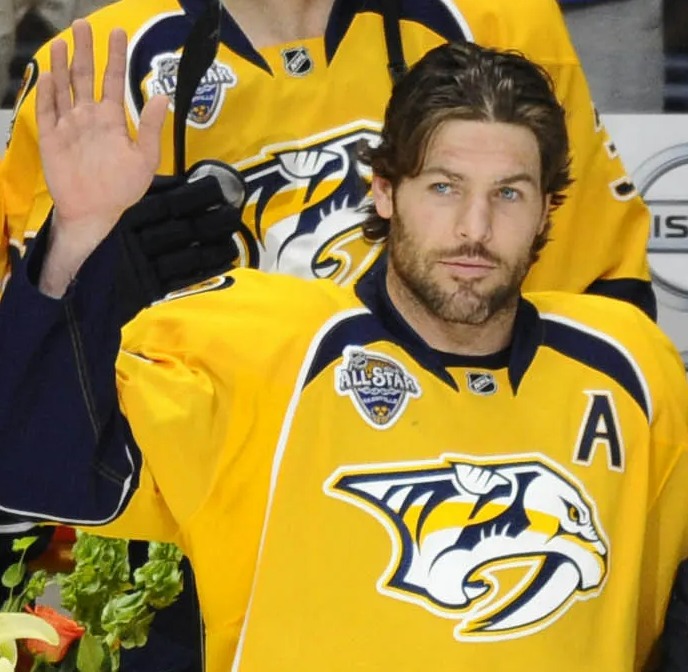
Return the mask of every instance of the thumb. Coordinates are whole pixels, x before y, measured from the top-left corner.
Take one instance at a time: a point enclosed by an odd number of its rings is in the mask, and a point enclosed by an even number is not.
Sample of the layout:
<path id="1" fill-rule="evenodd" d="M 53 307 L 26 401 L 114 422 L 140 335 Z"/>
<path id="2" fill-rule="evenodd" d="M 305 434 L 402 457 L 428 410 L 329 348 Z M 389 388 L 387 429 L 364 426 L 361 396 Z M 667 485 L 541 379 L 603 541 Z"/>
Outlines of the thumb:
<path id="1" fill-rule="evenodd" d="M 147 163 L 150 168 L 151 173 L 155 173 L 159 165 L 160 157 L 161 131 L 166 117 L 169 100 L 165 95 L 156 95 L 147 102 L 142 111 L 138 131 L 137 144 Z"/>

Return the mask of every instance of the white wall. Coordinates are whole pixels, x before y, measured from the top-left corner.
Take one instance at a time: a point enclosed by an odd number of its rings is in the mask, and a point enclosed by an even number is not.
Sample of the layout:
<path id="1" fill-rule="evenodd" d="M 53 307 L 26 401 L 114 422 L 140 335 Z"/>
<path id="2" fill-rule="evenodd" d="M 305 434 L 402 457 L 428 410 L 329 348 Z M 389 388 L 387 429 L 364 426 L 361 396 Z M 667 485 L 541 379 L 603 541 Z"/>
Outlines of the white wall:
<path id="1" fill-rule="evenodd" d="M 4 152 L 6 143 L 7 134 L 10 122 L 11 116 L 11 110 L 0 109 L 0 158 Z"/>

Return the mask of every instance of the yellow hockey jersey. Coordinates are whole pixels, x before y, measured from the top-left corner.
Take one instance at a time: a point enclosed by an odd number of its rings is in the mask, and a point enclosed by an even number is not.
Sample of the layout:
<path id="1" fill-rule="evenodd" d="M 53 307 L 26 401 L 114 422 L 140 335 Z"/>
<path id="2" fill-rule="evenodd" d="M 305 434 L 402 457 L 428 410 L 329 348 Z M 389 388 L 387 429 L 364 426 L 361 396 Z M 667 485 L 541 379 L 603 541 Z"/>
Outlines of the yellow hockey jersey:
<path id="1" fill-rule="evenodd" d="M 198 87 L 188 119 L 188 165 L 209 157 L 231 163 L 241 171 L 248 185 L 248 201 L 242 216 L 253 235 L 242 248 L 242 263 L 307 277 L 328 277 L 341 284 L 353 280 L 369 267 L 380 248 L 363 242 L 356 207 L 363 197 L 355 157 L 357 143 L 376 139 L 391 88 L 380 3 L 360 0 L 336 1 L 324 36 L 255 50 L 237 24 L 225 12 L 218 55 Z M 649 275 L 644 251 L 649 230 L 649 213 L 630 183 L 610 141 L 595 114 L 584 76 L 555 0 L 402 0 L 400 26 L 405 59 L 411 65 L 430 49 L 447 40 L 469 39 L 491 47 L 517 49 L 547 68 L 568 111 L 568 125 L 573 147 L 573 185 L 568 202 L 555 214 L 550 243 L 528 277 L 525 288 L 633 295 L 637 283 L 647 292 Z M 208 0 L 122 0 L 92 15 L 96 53 L 96 81 L 103 77 L 108 32 L 116 25 L 125 28 L 130 40 L 127 103 L 132 128 L 145 100 L 155 93 L 174 94 L 180 51 L 193 19 Z M 48 49 L 43 47 L 28 68 L 17 106 L 12 135 L 0 178 L 7 205 L 6 236 L 17 249 L 43 224 L 50 202 L 39 163 L 34 115 L 36 75 L 48 65 Z M 164 132 L 161 174 L 173 172 L 172 104 Z M 0 272 L 8 272 L 5 248 L 0 255 Z"/>
<path id="2" fill-rule="evenodd" d="M 607 298 L 546 293 L 529 295 L 520 306 L 511 347 L 488 357 L 461 357 L 428 349 L 392 307 L 379 273 L 373 271 L 353 290 L 241 269 L 208 285 L 205 292 L 156 305 L 129 325 L 117 363 L 118 395 L 144 461 L 137 491 L 120 517 L 102 530 L 107 534 L 175 540 L 192 560 L 207 630 L 207 670 L 213 672 L 242 671 L 454 670 L 527 672 L 555 667 L 561 672 L 629 672 L 644 669 L 660 631 L 676 566 L 688 552 L 688 396 L 682 363 L 667 338 L 637 309 Z"/>

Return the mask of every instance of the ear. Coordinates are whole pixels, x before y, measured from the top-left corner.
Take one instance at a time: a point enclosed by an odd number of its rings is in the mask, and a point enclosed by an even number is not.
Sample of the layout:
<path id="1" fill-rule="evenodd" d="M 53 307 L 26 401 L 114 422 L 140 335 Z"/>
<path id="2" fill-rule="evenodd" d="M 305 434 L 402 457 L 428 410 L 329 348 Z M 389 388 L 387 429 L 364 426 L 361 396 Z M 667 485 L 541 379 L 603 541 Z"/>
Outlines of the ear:
<path id="1" fill-rule="evenodd" d="M 392 186 L 389 180 L 376 175 L 373 175 L 371 188 L 377 214 L 384 219 L 391 219 L 393 212 L 393 203 Z"/>

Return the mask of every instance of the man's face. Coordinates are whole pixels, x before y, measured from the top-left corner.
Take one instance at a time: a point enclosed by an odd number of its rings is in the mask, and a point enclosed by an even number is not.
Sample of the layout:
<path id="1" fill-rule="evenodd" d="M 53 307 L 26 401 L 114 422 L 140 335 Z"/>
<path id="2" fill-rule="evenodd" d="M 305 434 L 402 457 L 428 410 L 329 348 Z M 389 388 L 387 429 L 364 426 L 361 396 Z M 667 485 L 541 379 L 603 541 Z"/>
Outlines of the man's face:
<path id="1" fill-rule="evenodd" d="M 383 178 L 373 177 L 373 193 L 378 214 L 391 220 L 389 242 L 389 271 L 400 286 L 428 311 L 444 321 L 476 325 L 482 324 L 498 311 L 516 305 L 521 284 L 532 262 L 534 240 L 545 226 L 549 201 L 542 193 L 539 148 L 534 134 L 524 127 L 502 123 L 453 120 L 441 124 L 431 138 L 420 174 L 412 178 L 404 178 L 395 190 Z"/>

